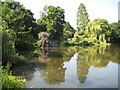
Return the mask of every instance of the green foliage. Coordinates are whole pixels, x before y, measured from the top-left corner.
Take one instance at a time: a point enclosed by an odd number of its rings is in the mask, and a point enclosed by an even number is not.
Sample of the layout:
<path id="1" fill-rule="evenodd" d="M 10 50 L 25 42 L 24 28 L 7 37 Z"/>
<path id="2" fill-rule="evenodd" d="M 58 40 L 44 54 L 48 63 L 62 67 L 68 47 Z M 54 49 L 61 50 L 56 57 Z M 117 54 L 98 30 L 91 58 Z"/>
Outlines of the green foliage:
<path id="1" fill-rule="evenodd" d="M 31 36 L 30 34 L 26 32 L 22 33 L 24 32 L 21 33 L 21 31 L 18 35 L 18 38 L 15 44 L 16 48 L 22 51 L 31 50 L 32 50 L 36 47 L 34 47 L 35 40 L 32 34 Z"/>
<path id="2" fill-rule="evenodd" d="M 97 40 L 99 40 L 99 36 L 101 35 L 102 39 L 105 39 L 103 40 L 102 41 L 102 42 L 107 43 L 105 42 L 109 42 L 109 38 L 111 33 L 110 27 L 108 21 L 105 19 L 96 19 L 92 21 L 93 25 L 92 29 L 93 27 L 93 31 L 96 35 Z M 100 42 L 101 42 L 101 41 L 100 41 Z"/>
<path id="3" fill-rule="evenodd" d="M 16 34 L 14 30 L 13 29 L 9 29 L 8 24 L 7 26 L 7 22 L 3 21 L 2 23 L 2 27 L 0 27 L 2 31 L 2 56 L 3 60 L 2 58 L 3 63 L 11 62 L 12 63 L 16 63 L 20 60 L 24 60 L 25 58 L 23 56 L 19 56 L 17 52 L 16 54 L 15 42 L 17 37 L 16 38 Z"/>
<path id="4" fill-rule="evenodd" d="M 110 33 L 110 28 L 108 23 L 107 20 L 103 19 L 96 19 L 91 22 L 89 22 L 85 28 L 85 30 L 83 31 L 78 32 L 78 33 L 77 37 L 73 38 L 73 40 L 69 42 L 77 43 L 76 42 L 80 45 L 88 45 L 103 44 L 107 44 L 108 41 L 109 43 L 109 38 L 111 31 Z"/>
<path id="5" fill-rule="evenodd" d="M 14 59 L 15 60 L 16 51 L 15 50 L 15 41 L 13 35 L 11 35 L 15 32 L 12 30 L 3 30 L 2 35 L 2 49 L 3 47 L 2 51 L 3 55 L 2 53 L 3 62 L 10 61 Z M 8 61 L 8 59 L 9 59 L 9 60 Z"/>
<path id="6" fill-rule="evenodd" d="M 101 34 L 100 36 L 99 34 L 99 43 L 101 44 L 105 44 L 106 42 L 105 38 L 105 34 Z"/>
<path id="7" fill-rule="evenodd" d="M 95 40 L 94 41 L 95 44 L 106 44 L 107 41 L 108 43 L 108 38 L 110 34 L 108 21 L 104 19 L 96 19 L 94 20 L 87 25 L 86 29 L 88 33 L 90 36 L 91 37 L 92 35 Z"/>
<path id="8" fill-rule="evenodd" d="M 120 42 L 120 21 L 119 21 L 115 23 L 112 23 L 110 24 L 111 34 L 110 36 L 111 42 Z"/>
<path id="9" fill-rule="evenodd" d="M 69 22 L 66 22 L 64 25 L 63 33 L 63 37 L 66 41 L 68 38 L 72 38 L 75 32 L 74 28 L 71 26 Z"/>
<path id="10" fill-rule="evenodd" d="M 90 20 L 88 18 L 89 16 L 86 9 L 85 5 L 82 3 L 81 3 L 78 8 L 77 17 L 77 30 L 80 31 L 85 30 L 85 28 L 87 25 L 87 24 Z"/>
<path id="11" fill-rule="evenodd" d="M 2 19 L 7 22 L 7 23 L 9 27 L 10 28 L 14 29 L 16 33 L 18 32 L 22 32 L 26 31 L 31 32 L 33 31 L 33 27 L 35 27 L 35 19 L 33 17 L 33 13 L 29 10 L 24 8 L 23 5 L 22 5 L 18 2 L 2 2 Z"/>
<path id="12" fill-rule="evenodd" d="M 7 67 L 6 65 L 4 69 L 1 65 L 0 67 L 2 75 L 1 74 L 2 78 L 2 88 L 26 88 L 26 80 L 21 78 L 22 77 L 17 76 L 13 76 L 11 71 L 10 70 L 11 65 L 9 64 L 7 64 Z"/>
<path id="13" fill-rule="evenodd" d="M 46 32 L 47 31 L 47 27 L 45 26 L 47 26 L 47 22 L 43 19 L 37 19 L 37 28 L 36 33 L 37 35 L 36 35 L 38 39 L 38 34 L 40 32 Z"/>
<path id="14" fill-rule="evenodd" d="M 16 54 L 15 44 L 16 38 L 16 32 L 15 34 L 14 30 L 10 29 L 6 29 L 4 25 L 5 25 L 7 24 L 3 23 L 2 32 L 2 53 L 3 63 L 10 62 L 15 63 L 19 61 L 19 60 L 23 60 L 25 58 L 23 56 L 19 56 L 17 52 Z"/>
<path id="15" fill-rule="evenodd" d="M 32 36 L 35 36 L 35 31 L 36 27 L 35 29 L 36 25 L 35 20 L 33 17 L 33 13 L 29 10 L 24 8 L 23 5 L 22 5 L 18 2 L 2 2 L 2 21 L 6 22 L 6 24 L 10 30 L 11 29 L 14 30 L 15 34 L 16 32 L 16 40 L 15 47 L 19 50 L 21 50 L 21 47 L 25 46 L 27 48 L 22 49 L 24 50 L 27 49 L 34 46 L 33 45 L 34 40 Z M 29 37 L 28 39 L 26 38 Z"/>
<path id="16" fill-rule="evenodd" d="M 99 33 L 100 34 L 105 34 L 106 35 L 106 39 L 108 39 L 109 35 L 110 37 L 111 32 L 109 24 L 107 20 L 106 19 L 102 19 L 98 18 L 100 19 L 96 19 L 91 22 L 94 22 L 95 24 L 100 26 Z"/>
<path id="17" fill-rule="evenodd" d="M 51 38 L 57 40 L 59 40 L 63 33 L 63 23 L 65 22 L 64 19 L 64 9 L 61 9 L 63 8 L 56 6 L 58 7 L 50 6 L 46 6 L 45 5 L 44 10 L 45 11 L 41 12 L 41 16 L 42 22 L 45 22 L 47 31 L 48 32 L 51 34 Z"/>

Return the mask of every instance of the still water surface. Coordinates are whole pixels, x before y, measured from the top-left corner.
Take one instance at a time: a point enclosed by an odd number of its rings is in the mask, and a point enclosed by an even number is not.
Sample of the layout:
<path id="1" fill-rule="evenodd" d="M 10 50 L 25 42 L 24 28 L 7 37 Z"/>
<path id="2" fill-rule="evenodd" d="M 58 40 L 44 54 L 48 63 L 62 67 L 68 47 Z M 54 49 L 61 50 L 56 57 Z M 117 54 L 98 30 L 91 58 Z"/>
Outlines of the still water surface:
<path id="1" fill-rule="evenodd" d="M 118 62 L 120 59 L 120 46 L 118 45 L 114 45 L 108 46 L 102 45 L 100 46 L 95 46 L 83 47 L 79 46 L 75 47 L 60 47 L 50 48 L 42 50 L 39 51 L 38 57 L 36 57 L 32 58 L 28 61 L 33 64 L 28 65 L 15 67 L 12 72 L 16 75 L 20 75 L 27 79 L 27 86 L 31 88 L 118 88 L 118 66 L 120 63 L 120 62 Z"/>

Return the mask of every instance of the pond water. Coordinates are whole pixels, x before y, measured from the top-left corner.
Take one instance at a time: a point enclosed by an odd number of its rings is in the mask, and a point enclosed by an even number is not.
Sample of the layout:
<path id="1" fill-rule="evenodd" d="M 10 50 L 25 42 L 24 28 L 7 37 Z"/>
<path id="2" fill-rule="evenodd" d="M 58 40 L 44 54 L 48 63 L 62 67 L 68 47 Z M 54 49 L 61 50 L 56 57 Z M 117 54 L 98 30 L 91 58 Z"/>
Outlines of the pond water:
<path id="1" fill-rule="evenodd" d="M 57 47 L 40 50 L 37 57 L 32 58 L 28 61 L 32 64 L 28 65 L 24 65 L 13 68 L 13 71 L 14 75 L 20 75 L 27 79 L 27 86 L 30 88 L 118 88 L 118 66 L 120 63 L 120 46 L 118 45 L 104 46 L 106 45 L 102 45 L 98 46 L 94 46 L 84 47 L 80 46 L 70 47 Z"/>

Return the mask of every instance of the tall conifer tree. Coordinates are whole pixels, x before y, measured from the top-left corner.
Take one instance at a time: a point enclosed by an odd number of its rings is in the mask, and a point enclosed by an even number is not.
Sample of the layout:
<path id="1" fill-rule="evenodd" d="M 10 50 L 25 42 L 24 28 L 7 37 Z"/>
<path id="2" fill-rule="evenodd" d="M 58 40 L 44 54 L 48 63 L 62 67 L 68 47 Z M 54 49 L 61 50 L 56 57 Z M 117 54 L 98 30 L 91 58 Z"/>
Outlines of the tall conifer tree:
<path id="1" fill-rule="evenodd" d="M 86 9 L 85 5 L 82 3 L 81 3 L 78 8 L 77 17 L 77 29 L 78 31 L 82 31 L 85 30 L 85 26 L 86 27 L 88 22 L 90 21 L 88 17 L 89 17 L 89 16 Z"/>

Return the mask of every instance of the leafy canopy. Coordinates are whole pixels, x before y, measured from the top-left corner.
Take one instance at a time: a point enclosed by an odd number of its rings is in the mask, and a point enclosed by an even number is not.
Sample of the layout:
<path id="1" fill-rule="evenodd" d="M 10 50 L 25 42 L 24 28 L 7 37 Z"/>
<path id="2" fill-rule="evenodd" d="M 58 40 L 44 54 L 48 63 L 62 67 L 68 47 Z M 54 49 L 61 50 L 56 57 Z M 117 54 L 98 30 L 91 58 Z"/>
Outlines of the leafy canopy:
<path id="1" fill-rule="evenodd" d="M 57 40 L 59 40 L 63 33 L 63 23 L 65 23 L 64 18 L 64 9 L 60 8 L 62 7 L 56 6 L 58 7 L 52 6 L 45 6 L 43 12 L 41 12 L 41 16 L 42 22 L 45 22 L 46 24 L 47 33 L 48 31 L 51 35 L 51 38 Z"/>
<path id="2" fill-rule="evenodd" d="M 29 48 L 34 46 L 32 45 L 34 41 L 34 38 L 33 40 L 35 33 L 34 35 L 36 25 L 35 23 L 35 19 L 33 17 L 33 13 L 29 10 L 24 8 L 23 5 L 22 5 L 18 2 L 2 2 L 2 21 L 6 22 L 6 24 L 10 30 L 11 29 L 14 30 L 15 34 L 16 32 L 16 36 L 15 47 L 20 50 L 31 49 Z M 26 48 L 21 47 L 23 46 Z"/>

